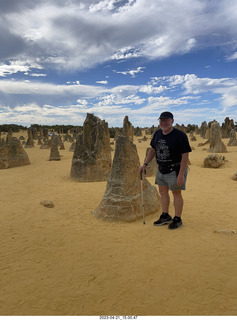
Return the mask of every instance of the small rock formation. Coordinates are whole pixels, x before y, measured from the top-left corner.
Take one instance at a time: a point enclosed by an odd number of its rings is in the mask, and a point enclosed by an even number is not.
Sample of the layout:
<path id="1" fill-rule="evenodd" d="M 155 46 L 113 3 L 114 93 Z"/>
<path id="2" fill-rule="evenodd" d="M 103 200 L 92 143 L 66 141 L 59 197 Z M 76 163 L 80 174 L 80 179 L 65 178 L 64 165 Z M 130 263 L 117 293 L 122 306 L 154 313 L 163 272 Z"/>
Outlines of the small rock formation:
<path id="1" fill-rule="evenodd" d="M 73 142 L 72 143 L 69 149 L 70 152 L 74 152 L 76 144 L 77 143 Z"/>
<path id="2" fill-rule="evenodd" d="M 186 133 L 186 128 L 184 124 L 180 125 L 177 123 L 176 122 L 175 128 L 180 129 L 178 130 L 182 130 L 181 131 Z"/>
<path id="3" fill-rule="evenodd" d="M 204 167 L 207 168 L 219 168 L 221 166 L 227 161 L 224 156 L 216 155 L 218 154 L 210 154 L 212 155 L 208 155 L 204 160 Z"/>
<path id="4" fill-rule="evenodd" d="M 134 127 L 134 136 L 142 136 L 142 129 L 140 127 L 136 127 L 135 129 Z"/>
<path id="5" fill-rule="evenodd" d="M 150 160 L 150 162 L 146 168 L 146 177 L 149 177 L 156 176 L 158 169 L 158 165 L 156 160 L 156 156 L 154 156 L 152 160 L 151 162 Z M 146 153 L 146 155 L 144 161 L 145 162 L 146 157 L 150 149 L 151 148 L 147 148 Z"/>
<path id="6" fill-rule="evenodd" d="M 60 150 L 65 150 L 65 147 L 63 141 L 60 147 Z"/>
<path id="7" fill-rule="evenodd" d="M 50 200 L 43 200 L 39 203 L 42 205 L 48 208 L 53 208 L 54 206 L 53 202 Z"/>
<path id="8" fill-rule="evenodd" d="M 10 129 L 7 135 L 6 139 L 6 143 L 9 144 L 11 143 L 13 137 L 13 133 L 11 129 Z"/>
<path id="9" fill-rule="evenodd" d="M 25 148 L 34 148 L 34 142 L 31 128 L 28 128 L 27 130 L 28 134 L 28 138 L 25 144 Z"/>
<path id="10" fill-rule="evenodd" d="M 196 141 L 196 139 L 197 141 L 196 136 L 194 136 L 194 132 L 192 131 L 191 130 L 189 136 L 191 141 Z"/>
<path id="11" fill-rule="evenodd" d="M 60 149 L 61 150 L 65 150 L 64 142 L 62 140 L 62 136 L 60 135 L 56 135 L 57 139 L 57 144 Z"/>
<path id="12" fill-rule="evenodd" d="M 123 123 L 123 134 L 124 136 L 128 136 L 131 141 L 133 141 L 134 131 L 133 127 L 131 123 L 128 118 L 128 116 L 125 116 Z"/>
<path id="13" fill-rule="evenodd" d="M 48 128 L 43 128 L 42 132 L 41 133 L 41 137 L 45 138 L 43 139 L 48 139 L 48 132 L 49 134 Z"/>
<path id="14" fill-rule="evenodd" d="M 115 152 L 114 156 L 111 173 L 108 179 L 105 193 L 100 204 L 95 211 L 92 212 L 96 218 L 109 221 L 121 221 L 130 222 L 142 217 L 141 202 L 141 185 L 139 173 L 139 158 L 137 152 L 136 145 L 126 136 L 117 136 Z M 156 187 L 152 186 L 146 178 L 143 178 L 144 209 L 145 216 L 146 215 L 157 212 L 160 206 L 160 199 Z"/>
<path id="15" fill-rule="evenodd" d="M 237 231 L 233 230 L 214 230 L 214 233 L 227 234 L 225 235 L 237 234 Z"/>
<path id="16" fill-rule="evenodd" d="M 139 139 L 138 140 L 139 144 L 140 143 L 143 141 L 147 141 L 148 139 L 145 135 L 143 138 Z"/>
<path id="17" fill-rule="evenodd" d="M 0 169 L 5 169 L 14 167 L 27 165 L 31 163 L 30 162 L 28 156 L 23 147 L 21 143 L 17 138 L 13 137 L 7 139 L 8 142 L 2 141 L 0 141 Z"/>
<path id="18" fill-rule="evenodd" d="M 198 144 L 198 148 L 199 146 L 203 146 L 210 143 L 210 139 L 202 143 L 200 143 Z"/>
<path id="19" fill-rule="evenodd" d="M 205 121 L 203 122 L 202 123 L 200 129 L 200 135 L 203 139 L 205 137 L 207 126 L 207 122 Z"/>
<path id="20" fill-rule="evenodd" d="M 153 125 L 152 127 L 145 130 L 145 134 L 148 135 L 153 135 L 157 129 L 158 128 Z"/>
<path id="21" fill-rule="evenodd" d="M 29 128 L 31 129 L 33 140 L 38 140 L 38 133 L 36 128 L 34 127 Z"/>
<path id="22" fill-rule="evenodd" d="M 50 156 L 49 161 L 57 161 L 61 160 L 58 148 L 58 138 L 57 136 L 53 136 L 52 139 L 52 146 L 50 150 Z"/>
<path id="23" fill-rule="evenodd" d="M 232 176 L 232 180 L 237 181 L 237 172 L 234 172 L 236 173 Z"/>
<path id="24" fill-rule="evenodd" d="M 226 153 L 227 151 L 226 147 L 222 141 L 221 138 L 221 128 L 218 122 L 214 121 L 211 125 L 210 136 L 210 145 L 209 152 L 218 153 Z"/>
<path id="25" fill-rule="evenodd" d="M 210 129 L 208 126 L 205 133 L 204 139 L 210 139 L 210 133 L 211 135 L 210 130 Z"/>
<path id="26" fill-rule="evenodd" d="M 230 121 L 229 117 L 226 117 L 223 124 L 222 125 L 222 138 L 229 138 L 231 133 L 232 129 L 234 129 L 234 121 L 232 118 Z"/>
<path id="27" fill-rule="evenodd" d="M 78 134 L 75 148 L 73 156 L 70 177 L 73 179 L 80 181 L 85 181 L 89 182 L 98 181 L 106 181 L 110 173 L 111 169 L 111 160 L 110 137 L 109 132 L 108 125 L 105 121 L 100 119 L 92 114 L 87 114 L 87 117 L 83 125 L 83 133 Z"/>
<path id="28" fill-rule="evenodd" d="M 73 143 L 74 141 L 73 137 L 69 134 L 67 132 L 64 136 L 64 142 L 67 141 Z"/>
<path id="29" fill-rule="evenodd" d="M 42 140 L 43 136 L 43 130 L 40 126 L 39 132 L 39 136 Z"/>
<path id="30" fill-rule="evenodd" d="M 237 146 L 237 142 L 236 133 L 235 129 L 232 129 L 230 133 L 230 139 L 227 145 L 230 146 Z"/>
<path id="31" fill-rule="evenodd" d="M 52 139 L 48 139 L 44 138 L 44 140 L 40 147 L 40 149 L 50 149 L 52 146 Z"/>

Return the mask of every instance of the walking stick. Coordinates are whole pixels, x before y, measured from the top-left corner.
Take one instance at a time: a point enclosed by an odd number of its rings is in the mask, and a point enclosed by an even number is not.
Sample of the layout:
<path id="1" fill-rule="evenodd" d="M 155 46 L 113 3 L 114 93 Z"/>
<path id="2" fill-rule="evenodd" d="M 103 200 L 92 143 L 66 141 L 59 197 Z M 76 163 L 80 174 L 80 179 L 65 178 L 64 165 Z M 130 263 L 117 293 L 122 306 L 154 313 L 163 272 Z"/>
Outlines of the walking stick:
<path id="1" fill-rule="evenodd" d="M 144 207 L 143 191 L 143 184 L 142 173 L 142 169 L 140 172 L 141 189 L 141 204 L 142 208 L 143 220 L 143 224 L 145 224 L 145 220 Z"/>

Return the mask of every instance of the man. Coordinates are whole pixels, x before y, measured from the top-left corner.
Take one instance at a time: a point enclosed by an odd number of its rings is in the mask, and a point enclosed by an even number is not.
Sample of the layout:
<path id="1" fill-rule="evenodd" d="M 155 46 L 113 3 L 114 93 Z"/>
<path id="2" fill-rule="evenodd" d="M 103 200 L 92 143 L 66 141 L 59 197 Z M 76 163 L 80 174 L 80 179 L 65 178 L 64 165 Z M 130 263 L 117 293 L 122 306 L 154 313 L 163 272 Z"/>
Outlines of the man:
<path id="1" fill-rule="evenodd" d="M 187 176 L 189 152 L 192 152 L 187 135 L 183 132 L 173 127 L 174 118 L 171 112 L 166 111 L 161 113 L 159 118 L 160 124 L 160 129 L 156 131 L 150 143 L 151 147 L 148 153 L 144 163 L 139 170 L 145 172 L 146 167 L 155 155 L 158 165 L 158 171 L 156 177 L 155 183 L 158 184 L 159 191 L 161 198 L 162 214 L 158 220 L 154 222 L 154 226 L 160 226 L 165 224 L 169 224 L 169 229 L 178 229 L 182 224 L 181 218 L 183 207 L 183 200 L 181 190 L 185 190 Z M 175 216 L 173 219 L 169 214 L 169 207 L 170 203 L 169 190 L 172 191 L 174 200 Z"/>

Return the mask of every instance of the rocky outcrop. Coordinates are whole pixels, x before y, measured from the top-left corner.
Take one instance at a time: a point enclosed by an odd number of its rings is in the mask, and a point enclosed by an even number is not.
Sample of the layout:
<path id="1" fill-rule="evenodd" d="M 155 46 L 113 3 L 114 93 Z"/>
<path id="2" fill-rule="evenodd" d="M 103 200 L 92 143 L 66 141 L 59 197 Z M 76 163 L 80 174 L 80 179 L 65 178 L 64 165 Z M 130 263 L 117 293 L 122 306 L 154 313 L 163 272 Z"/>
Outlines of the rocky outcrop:
<path id="1" fill-rule="evenodd" d="M 28 128 L 27 130 L 28 134 L 28 138 L 25 144 L 25 148 L 34 148 L 34 142 L 31 128 Z"/>
<path id="2" fill-rule="evenodd" d="M 52 139 L 44 139 L 44 140 L 41 145 L 40 148 L 41 149 L 50 149 L 52 146 Z"/>
<path id="3" fill-rule="evenodd" d="M 13 134 L 12 130 L 9 130 L 9 131 L 6 138 L 6 143 L 9 144 L 10 144 L 13 138 Z"/>
<path id="4" fill-rule="evenodd" d="M 145 130 L 145 134 L 149 135 L 153 135 L 157 129 L 158 128 L 153 125 L 152 127 Z"/>
<path id="5" fill-rule="evenodd" d="M 208 140 L 202 143 L 200 143 L 199 142 L 198 147 L 203 146 L 210 143 L 210 140 Z"/>
<path id="6" fill-rule="evenodd" d="M 41 137 L 45 138 L 43 139 L 48 139 L 48 135 L 49 131 L 48 128 L 43 128 L 41 133 Z"/>
<path id="7" fill-rule="evenodd" d="M 232 129 L 234 129 L 234 121 L 232 118 L 230 121 L 229 117 L 226 117 L 223 124 L 222 125 L 222 138 L 229 138 L 231 133 Z"/>
<path id="8" fill-rule="evenodd" d="M 237 146 L 237 142 L 236 133 L 235 129 L 232 129 L 230 133 L 230 139 L 227 145 L 230 146 Z"/>
<path id="9" fill-rule="evenodd" d="M 204 139 L 210 139 L 210 134 L 211 136 L 210 130 L 212 130 L 208 127 L 207 126 L 205 133 Z"/>
<path id="10" fill-rule="evenodd" d="M 191 141 L 196 141 L 196 139 L 197 141 L 196 136 L 194 136 L 194 132 L 192 131 L 190 131 L 189 136 Z"/>
<path id="11" fill-rule="evenodd" d="M 44 206 L 45 207 L 50 208 L 54 208 L 54 205 L 52 201 L 50 200 L 44 200 L 40 201 L 40 204 Z"/>
<path id="12" fill-rule="evenodd" d="M 141 202 L 141 186 L 139 172 L 139 159 L 136 147 L 127 136 L 117 136 L 115 152 L 114 156 L 111 173 L 108 179 L 105 193 L 98 207 L 93 213 L 96 218 L 109 221 L 123 221 L 128 222 L 133 221 L 142 217 Z M 157 212 L 160 206 L 160 199 L 156 187 L 152 186 L 146 178 L 143 179 L 144 207 L 145 216 L 146 215 Z"/>
<path id="13" fill-rule="evenodd" d="M 50 156 L 49 161 L 57 161 L 61 160 L 60 155 L 58 148 L 58 136 L 53 136 L 52 139 L 52 146 L 50 150 Z"/>
<path id="14" fill-rule="evenodd" d="M 140 127 L 136 127 L 135 129 L 134 127 L 134 136 L 142 136 L 142 129 Z"/>
<path id="15" fill-rule="evenodd" d="M 0 141 L 0 169 L 5 169 L 14 167 L 27 165 L 31 163 L 30 162 L 28 156 L 23 147 L 21 143 L 17 138 L 13 137 L 10 139 L 8 139 L 9 142 Z"/>
<path id="16" fill-rule="evenodd" d="M 224 156 L 222 156 L 215 154 L 210 154 L 212 155 L 208 155 L 204 160 L 204 167 L 207 168 L 218 168 L 223 165 L 227 161 Z"/>
<path id="17" fill-rule="evenodd" d="M 77 143 L 73 142 L 72 143 L 69 149 L 70 152 L 74 152 L 76 144 Z"/>
<path id="18" fill-rule="evenodd" d="M 38 133 L 36 128 L 34 127 L 29 128 L 31 129 L 33 140 L 38 140 L 39 136 L 38 138 Z"/>
<path id="19" fill-rule="evenodd" d="M 146 168 L 146 177 L 156 176 L 158 169 L 158 165 L 156 160 L 156 156 L 154 156 L 152 160 L 150 162 Z M 146 155 L 144 161 L 145 162 L 146 157 L 150 149 L 151 148 L 147 148 L 146 153 Z"/>
<path id="20" fill-rule="evenodd" d="M 138 140 L 139 144 L 140 143 L 143 141 L 147 141 L 148 139 L 145 135 L 143 138 L 139 139 Z"/>
<path id="21" fill-rule="evenodd" d="M 218 122 L 214 121 L 211 125 L 210 136 L 210 143 L 209 152 L 218 153 L 226 153 L 227 151 L 226 147 L 222 141 L 221 138 L 221 128 Z"/>
<path id="22" fill-rule="evenodd" d="M 128 116 L 125 116 L 123 123 L 123 134 L 124 136 L 128 136 L 131 141 L 133 141 L 134 131 L 133 127 L 131 123 L 128 118 Z"/>
<path id="23" fill-rule="evenodd" d="M 65 148 L 63 140 L 61 135 L 59 134 L 53 134 L 52 139 L 54 138 L 55 140 L 55 144 L 56 142 L 60 150 L 65 150 Z"/>
<path id="24" fill-rule="evenodd" d="M 236 171 L 232 177 L 232 180 L 237 181 L 237 173 Z"/>
<path id="25" fill-rule="evenodd" d="M 83 133 L 78 134 L 75 148 L 72 160 L 72 163 L 70 177 L 75 180 L 92 182 L 95 181 L 106 181 L 110 173 L 111 169 L 111 158 L 110 137 L 109 132 L 108 125 L 105 121 L 100 119 L 92 114 L 87 114 L 87 117 L 83 125 Z"/>

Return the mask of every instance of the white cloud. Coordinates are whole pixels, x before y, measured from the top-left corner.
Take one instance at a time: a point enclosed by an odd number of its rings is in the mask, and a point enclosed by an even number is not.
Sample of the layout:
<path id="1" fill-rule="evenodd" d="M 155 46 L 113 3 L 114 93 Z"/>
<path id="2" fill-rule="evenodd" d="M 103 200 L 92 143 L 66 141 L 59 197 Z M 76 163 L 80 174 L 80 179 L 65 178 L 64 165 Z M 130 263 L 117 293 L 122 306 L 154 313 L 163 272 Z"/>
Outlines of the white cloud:
<path id="1" fill-rule="evenodd" d="M 152 97 L 148 98 L 149 105 L 151 105 L 153 109 L 154 108 L 158 108 L 158 109 L 167 107 L 172 106 L 177 106 L 186 104 L 187 102 L 186 100 L 179 98 L 181 99 L 174 99 L 167 97 Z"/>
<path id="2" fill-rule="evenodd" d="M 101 107 L 105 106 L 109 106 L 118 105 L 116 106 L 123 105 L 139 105 L 143 104 L 146 100 L 136 95 L 124 96 L 119 93 L 115 94 L 112 94 L 103 96 L 98 103 L 98 106 Z"/>
<path id="3" fill-rule="evenodd" d="M 28 74 L 33 77 L 45 77 L 48 75 L 46 74 L 41 74 L 33 73 Z"/>
<path id="4" fill-rule="evenodd" d="M 185 75 L 183 81 L 183 86 L 186 90 L 186 93 L 198 94 L 202 92 L 210 92 L 222 94 L 225 90 L 226 93 L 229 89 L 234 87 L 236 90 L 237 86 L 237 82 L 235 79 L 225 78 L 216 79 L 208 78 L 199 78 L 195 75 Z"/>
<path id="5" fill-rule="evenodd" d="M 160 85 L 159 87 L 155 87 L 151 85 L 141 85 L 139 91 L 144 93 L 151 94 L 158 94 L 163 92 L 168 89 L 166 86 L 164 86 Z"/>
<path id="6" fill-rule="evenodd" d="M 0 91 L 7 94 L 30 95 L 40 95 L 44 96 L 53 95 L 60 95 L 58 96 L 71 95 L 75 96 L 77 95 L 83 97 L 93 97 L 100 94 L 104 92 L 104 88 L 103 90 L 102 87 L 76 84 L 70 85 L 59 85 L 50 83 L 34 82 L 10 81 L 12 80 L 0 80 Z"/>
<path id="7" fill-rule="evenodd" d="M 212 78 L 200 78 L 193 74 L 187 74 L 185 75 L 176 75 L 169 77 L 152 78 L 151 84 L 115 86 L 111 88 L 107 88 L 104 84 L 100 86 L 79 85 L 75 84 L 59 85 L 50 83 L 13 81 L 7 80 L 0 80 L 0 97 L 2 106 L 0 108 L 0 117 L 2 123 L 16 122 L 20 124 L 41 123 L 47 123 L 82 124 L 79 119 L 83 119 L 87 112 L 94 113 L 104 119 L 109 119 L 113 114 L 113 125 L 126 115 L 131 116 L 131 122 L 138 125 L 141 120 L 140 126 L 147 119 L 151 125 L 154 124 L 154 120 L 161 111 L 168 110 L 175 110 L 176 117 L 179 121 L 183 112 L 183 119 L 193 123 L 200 122 L 201 116 L 206 118 L 215 114 L 215 118 L 221 118 L 227 111 L 229 115 L 237 115 L 236 107 L 237 103 L 237 79 L 225 78 L 218 79 Z M 210 94 L 214 96 L 211 102 L 205 98 Z M 188 115 L 187 110 L 199 110 L 200 114 L 195 111 Z M 9 101 L 9 96 L 16 100 Z M 193 121 L 189 120 L 193 116 Z"/>
<path id="8" fill-rule="evenodd" d="M 114 9 L 115 7 L 115 2 L 116 4 L 117 0 L 102 0 L 104 1 L 99 1 L 99 2 L 95 4 L 91 4 L 89 7 L 89 11 L 94 12 L 106 11 L 110 11 Z"/>
<path id="9" fill-rule="evenodd" d="M 37 121 L 62 121 L 69 123 L 83 118 L 84 113 L 93 111 L 116 122 L 127 113 L 136 121 L 151 121 L 154 114 L 166 108 L 175 109 L 181 117 L 183 110 L 191 110 L 196 107 L 200 114 L 192 111 L 191 115 L 199 117 L 203 110 L 205 116 L 208 111 L 215 110 L 218 116 L 226 112 L 236 116 L 237 96 L 237 79 L 211 76 L 198 77 L 194 74 L 178 74 L 162 77 L 162 68 L 151 69 L 156 63 L 148 65 L 147 60 L 155 61 L 165 58 L 211 47 L 221 47 L 226 54 L 225 63 L 237 60 L 236 44 L 237 28 L 237 2 L 232 0 L 219 1 L 201 0 L 169 0 L 163 1 L 149 0 L 149 6 L 147 0 L 56 0 L 26 0 L 22 1 L 0 1 L 0 47 L 0 99 L 2 106 L 0 110 L 1 122 L 7 119 L 17 123 Z M 97 68 L 95 75 L 83 78 L 86 70 L 101 64 L 111 66 L 100 74 Z M 209 74 L 215 71 L 214 64 L 207 60 L 211 67 L 203 65 L 202 74 Z M 109 79 L 110 87 L 107 80 L 96 81 L 95 85 L 82 85 L 79 80 L 75 80 L 75 75 L 84 83 L 95 82 L 95 76 L 99 79 Z M 117 72 L 128 77 L 110 76 L 113 69 Z M 141 80 L 150 76 L 154 76 L 149 81 Z M 115 85 L 122 79 L 124 85 Z M 74 74 L 78 71 L 83 71 L 78 75 Z M 164 74 L 171 74 L 168 69 Z M 69 71 L 65 77 L 64 70 Z M 136 67 L 141 64 L 147 67 Z M 72 81 L 69 74 L 73 74 Z M 11 77 L 16 79 L 11 81 Z"/>
<path id="10" fill-rule="evenodd" d="M 112 55 L 111 59 L 114 60 L 122 60 L 127 59 L 136 58 L 141 56 L 141 54 L 140 50 L 132 47 L 125 47 L 127 48 L 122 48 L 117 51 L 117 52 Z"/>
<path id="11" fill-rule="evenodd" d="M 27 74 L 28 74 L 29 70 L 33 69 L 32 68 L 41 70 L 42 68 L 38 63 L 31 61 L 27 61 L 13 60 L 6 64 L 7 63 L 1 63 L 0 66 L 0 77 L 4 77 L 21 72 Z"/>
<path id="12" fill-rule="evenodd" d="M 78 99 L 77 102 L 79 105 L 86 106 L 88 104 L 87 100 Z"/>
<path id="13" fill-rule="evenodd" d="M 96 83 L 100 84 L 104 84 L 104 85 L 108 84 L 108 81 L 96 81 Z"/>
<path id="14" fill-rule="evenodd" d="M 80 81 L 78 80 L 76 81 L 74 81 L 70 82 L 72 81 L 67 81 L 67 84 L 73 84 L 80 85 Z"/>
<path id="15" fill-rule="evenodd" d="M 66 2 L 50 0 L 46 2 L 42 1 L 32 2 L 28 9 L 23 3 L 18 3 L 18 10 L 12 10 L 9 3 L 9 10 L 3 11 L 0 26 L 9 36 L 0 38 L 1 46 L 9 60 L 16 59 L 37 59 L 38 63 L 45 66 L 49 65 L 54 68 L 59 69 L 80 70 L 113 59 L 128 59 L 140 56 L 152 59 L 167 57 L 173 54 L 182 54 L 188 52 L 198 46 L 212 45 L 216 46 L 225 44 L 233 47 L 234 43 L 232 39 L 236 39 L 236 4 L 229 0 L 225 1 L 217 1 L 213 7 L 212 1 L 204 0 L 194 0 L 190 1 L 178 0 L 170 0 L 159 2 L 155 0 L 150 0 L 148 6 L 146 0 L 128 1 L 110 0 L 81 2 L 75 1 Z M 234 54 L 228 59 L 236 59 L 236 55 Z"/>
<path id="16" fill-rule="evenodd" d="M 237 52 L 234 52 L 232 55 L 227 58 L 227 61 L 232 61 L 237 59 Z"/>
<path id="17" fill-rule="evenodd" d="M 125 71 L 113 71 L 119 74 L 128 75 L 129 75 L 133 78 L 134 78 L 136 74 L 143 72 L 145 72 L 142 70 L 146 68 L 144 67 L 137 67 L 139 68 Z"/>
<path id="18" fill-rule="evenodd" d="M 17 105 L 14 109 L 14 110 L 17 114 L 18 112 L 23 113 L 40 113 L 41 109 L 40 106 L 34 103 L 30 103 L 32 104 Z"/>

